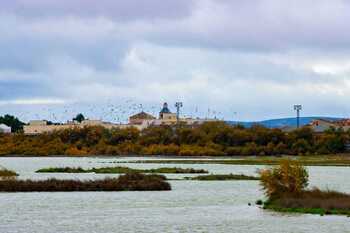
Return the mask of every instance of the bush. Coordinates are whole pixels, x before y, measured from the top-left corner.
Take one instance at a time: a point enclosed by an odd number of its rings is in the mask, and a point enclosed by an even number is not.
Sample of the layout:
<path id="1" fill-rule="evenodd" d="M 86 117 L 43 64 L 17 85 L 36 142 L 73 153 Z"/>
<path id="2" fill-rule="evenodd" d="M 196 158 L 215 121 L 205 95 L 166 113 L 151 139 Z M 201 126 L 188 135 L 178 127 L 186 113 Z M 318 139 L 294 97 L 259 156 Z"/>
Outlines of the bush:
<path id="1" fill-rule="evenodd" d="M 73 146 L 69 148 L 65 151 L 65 155 L 78 156 L 80 156 L 88 154 L 87 151 L 78 149 L 77 147 Z"/>
<path id="2" fill-rule="evenodd" d="M 201 146 L 187 145 L 183 145 L 185 146 L 181 146 L 179 153 L 180 156 L 223 156 L 226 154 L 220 150 L 215 149 L 210 147 L 204 146 L 206 147 Z"/>
<path id="3" fill-rule="evenodd" d="M 263 203 L 263 201 L 259 199 L 259 200 L 256 201 L 256 205 L 262 205 Z"/>
<path id="4" fill-rule="evenodd" d="M 161 145 L 153 144 L 149 146 L 144 148 L 142 151 L 143 154 L 148 155 L 176 155 L 178 154 L 180 149 L 179 146 L 178 146 L 174 144 L 166 145 Z"/>
<path id="5" fill-rule="evenodd" d="M 279 166 L 269 169 L 264 169 L 259 171 L 260 177 L 260 182 L 266 195 L 271 199 L 282 196 L 286 194 L 291 195 L 297 195 L 303 192 L 306 187 L 307 187 L 308 183 L 308 173 L 306 169 L 302 165 L 296 161 L 288 160 L 282 160 Z"/>

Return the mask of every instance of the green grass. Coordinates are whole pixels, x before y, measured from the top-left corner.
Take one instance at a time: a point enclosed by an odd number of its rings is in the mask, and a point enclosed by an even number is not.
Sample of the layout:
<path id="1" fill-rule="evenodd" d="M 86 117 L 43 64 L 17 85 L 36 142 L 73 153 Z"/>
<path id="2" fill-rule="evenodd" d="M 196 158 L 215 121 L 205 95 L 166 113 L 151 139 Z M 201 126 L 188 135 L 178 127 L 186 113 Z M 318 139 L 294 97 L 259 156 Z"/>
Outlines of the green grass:
<path id="1" fill-rule="evenodd" d="M 259 178 L 257 177 L 244 175 L 242 174 L 236 175 L 238 174 L 212 174 L 208 175 L 204 175 L 192 177 L 185 177 L 186 180 L 190 180 L 209 181 L 217 181 L 234 180 L 259 180 Z"/>
<path id="2" fill-rule="evenodd" d="M 152 169 L 135 169 L 127 167 L 123 167 L 117 166 L 119 167 L 106 167 L 98 168 L 84 169 L 80 167 L 74 168 L 69 167 L 65 167 L 61 168 L 62 167 L 52 168 L 46 168 L 40 169 L 35 172 L 40 173 L 86 173 L 109 174 L 114 174 L 135 173 L 133 172 L 142 173 L 164 173 L 162 174 L 169 173 L 187 174 L 200 173 L 208 173 L 208 171 L 202 169 L 184 168 L 173 167 L 170 168 L 168 167 Z"/>
<path id="3" fill-rule="evenodd" d="M 0 192 L 71 192 L 76 191 L 80 192 L 85 191 L 162 191 L 171 190 L 171 187 L 164 176 L 151 174 L 152 175 L 146 175 L 138 173 L 129 173 L 116 178 L 108 178 L 100 180 L 88 180 L 84 181 L 76 180 L 60 180 L 56 179 L 40 180 L 24 180 L 10 179 L 0 180 Z"/>
<path id="4" fill-rule="evenodd" d="M 302 165 L 307 166 L 350 166 L 350 156 L 287 156 L 279 157 L 266 156 L 262 157 L 254 157 L 231 159 L 203 159 L 199 160 L 175 159 L 150 160 L 143 160 L 120 162 L 115 163 L 146 163 L 163 164 L 167 163 L 172 164 L 214 164 L 237 165 L 276 165 L 280 163 L 282 159 L 288 158 L 299 161 Z"/>

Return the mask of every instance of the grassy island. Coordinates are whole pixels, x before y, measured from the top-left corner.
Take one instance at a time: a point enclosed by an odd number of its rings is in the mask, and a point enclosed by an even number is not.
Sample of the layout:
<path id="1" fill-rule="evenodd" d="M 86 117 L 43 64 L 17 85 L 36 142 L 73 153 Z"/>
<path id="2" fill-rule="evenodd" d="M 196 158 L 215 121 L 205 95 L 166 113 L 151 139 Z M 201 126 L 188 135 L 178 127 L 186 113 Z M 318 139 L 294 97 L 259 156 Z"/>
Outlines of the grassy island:
<path id="1" fill-rule="evenodd" d="M 126 167 L 106 167 L 98 168 L 84 169 L 80 167 L 75 168 L 67 167 L 59 167 L 55 168 L 46 168 L 40 169 L 35 172 L 40 173 L 85 173 L 108 174 L 113 174 L 134 173 L 134 172 L 141 173 L 176 173 L 181 174 L 204 173 L 208 173 L 208 171 L 202 169 L 184 168 L 173 167 L 173 168 L 166 167 L 153 169 L 137 169 Z"/>
<path id="2" fill-rule="evenodd" d="M 0 192 L 67 192 L 80 191 L 78 192 L 87 191 L 160 191 L 171 190 L 170 184 L 166 182 L 164 176 L 156 175 L 147 175 L 136 173 L 129 173 L 113 179 L 109 178 L 101 180 L 89 180 L 85 181 L 73 180 L 60 180 L 56 179 L 40 180 L 19 180 L 15 179 L 3 180 L 0 181 Z"/>
<path id="3" fill-rule="evenodd" d="M 235 180 L 259 180 L 259 177 L 249 176 L 241 174 L 212 174 L 208 175 L 204 175 L 192 177 L 188 177 L 184 178 L 187 180 L 191 180 L 208 181 L 216 181 Z"/>
<path id="4" fill-rule="evenodd" d="M 260 181 L 263 188 L 268 199 L 263 204 L 263 208 L 283 212 L 288 212 L 303 213 L 318 214 L 322 215 L 327 214 L 335 214 L 350 215 L 350 194 L 329 190 L 322 191 L 317 188 L 314 188 L 308 191 L 306 188 L 308 184 L 308 175 L 307 171 L 299 162 L 286 160 L 277 167 L 266 169 L 260 171 Z"/>
<path id="5" fill-rule="evenodd" d="M 292 212 L 303 213 L 318 214 L 322 215 L 327 214 L 335 214 L 350 215 L 350 196 L 349 194 L 333 191 L 328 190 L 324 191 L 317 189 L 312 190 L 304 191 L 299 195 L 295 196 L 285 196 L 278 198 L 270 200 L 264 203 L 264 208 L 273 210 L 281 212 Z"/>

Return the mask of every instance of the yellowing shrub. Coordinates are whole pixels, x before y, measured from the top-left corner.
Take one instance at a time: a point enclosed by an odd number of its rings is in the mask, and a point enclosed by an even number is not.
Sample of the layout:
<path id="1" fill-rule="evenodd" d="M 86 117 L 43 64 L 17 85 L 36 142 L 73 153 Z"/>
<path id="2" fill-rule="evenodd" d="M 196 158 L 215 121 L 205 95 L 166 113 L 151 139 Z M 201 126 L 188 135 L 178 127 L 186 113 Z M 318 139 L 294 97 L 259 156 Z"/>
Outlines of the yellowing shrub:
<path id="1" fill-rule="evenodd" d="M 301 193 L 307 187 L 308 183 L 308 172 L 299 162 L 290 160 L 282 160 L 279 166 L 268 169 L 264 169 L 259 171 L 260 175 L 260 182 L 266 195 L 270 198 L 280 197 L 284 195 L 297 195 Z"/>

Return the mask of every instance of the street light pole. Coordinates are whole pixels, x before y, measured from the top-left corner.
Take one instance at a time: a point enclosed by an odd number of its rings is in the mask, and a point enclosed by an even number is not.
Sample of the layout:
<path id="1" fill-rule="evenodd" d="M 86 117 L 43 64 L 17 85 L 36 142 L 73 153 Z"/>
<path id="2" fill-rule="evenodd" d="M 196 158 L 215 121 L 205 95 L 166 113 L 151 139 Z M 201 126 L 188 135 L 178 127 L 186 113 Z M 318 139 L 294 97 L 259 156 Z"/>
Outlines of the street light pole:
<path id="1" fill-rule="evenodd" d="M 300 112 L 302 109 L 302 105 L 294 105 L 294 109 L 297 113 L 297 128 L 301 127 L 300 126 Z"/>
<path id="2" fill-rule="evenodd" d="M 177 110 L 177 116 L 176 114 L 177 119 L 177 123 L 179 123 L 180 113 L 180 108 L 183 107 L 183 103 L 181 102 L 177 102 L 176 101 L 175 106 Z"/>

